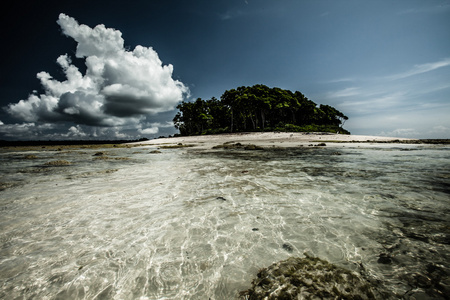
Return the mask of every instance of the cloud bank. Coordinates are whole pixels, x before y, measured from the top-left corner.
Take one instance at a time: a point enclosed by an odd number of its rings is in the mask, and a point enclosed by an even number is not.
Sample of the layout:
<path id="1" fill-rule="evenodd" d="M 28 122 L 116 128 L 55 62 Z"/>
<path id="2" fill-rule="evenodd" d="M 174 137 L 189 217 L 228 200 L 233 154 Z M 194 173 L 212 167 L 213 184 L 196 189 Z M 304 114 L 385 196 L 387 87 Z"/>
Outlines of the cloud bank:
<path id="1" fill-rule="evenodd" d="M 66 80 L 60 81 L 54 79 L 47 71 L 36 74 L 41 83 L 44 93 L 40 94 L 34 92 L 26 99 L 7 106 L 6 111 L 11 115 L 21 121 L 29 124 L 34 123 L 43 123 L 68 122 L 74 125 L 69 128 L 68 134 L 74 134 L 82 137 L 86 135 L 78 125 L 108 127 L 134 126 L 142 133 L 158 133 L 158 127 L 142 128 L 147 118 L 156 114 L 173 110 L 175 106 L 189 94 L 189 89 L 181 82 L 172 78 L 173 70 L 173 65 L 163 65 L 156 52 L 150 47 L 136 46 L 133 51 L 125 49 L 121 31 L 99 25 L 93 28 L 78 23 L 75 19 L 61 13 L 57 22 L 61 29 L 63 34 L 77 41 L 76 56 L 85 60 L 86 70 L 85 75 L 73 64 L 68 54 L 62 55 L 56 61 L 64 73 Z"/>

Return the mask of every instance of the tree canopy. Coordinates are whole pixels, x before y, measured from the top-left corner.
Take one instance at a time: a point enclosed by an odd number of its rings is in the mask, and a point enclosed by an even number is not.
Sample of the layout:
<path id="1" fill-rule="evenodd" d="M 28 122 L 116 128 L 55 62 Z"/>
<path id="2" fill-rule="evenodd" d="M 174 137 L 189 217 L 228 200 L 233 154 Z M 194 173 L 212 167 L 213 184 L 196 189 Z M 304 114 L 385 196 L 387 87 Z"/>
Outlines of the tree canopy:
<path id="1" fill-rule="evenodd" d="M 242 86 L 235 89 L 225 91 L 220 99 L 213 98 L 206 100 L 199 98 L 193 102 L 183 102 L 176 107 L 180 110 L 173 119 L 175 128 L 179 130 L 181 135 L 194 135 L 239 132 L 258 131 L 326 132 L 350 133 L 342 128 L 348 117 L 330 105 L 318 105 L 298 91 L 294 92 L 275 87 L 271 88 L 260 84 L 249 87 Z"/>

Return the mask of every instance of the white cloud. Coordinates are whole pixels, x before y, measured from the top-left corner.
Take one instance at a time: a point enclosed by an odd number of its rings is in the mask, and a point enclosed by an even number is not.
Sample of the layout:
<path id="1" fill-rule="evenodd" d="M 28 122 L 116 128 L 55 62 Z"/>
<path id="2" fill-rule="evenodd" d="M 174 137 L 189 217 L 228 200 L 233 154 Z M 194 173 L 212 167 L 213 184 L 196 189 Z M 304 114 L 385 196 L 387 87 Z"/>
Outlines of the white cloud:
<path id="1" fill-rule="evenodd" d="M 159 128 L 165 128 L 174 127 L 174 123 L 171 121 L 167 121 L 163 123 L 158 122 L 152 123 L 151 122 L 150 126 L 155 126 Z"/>
<path id="2" fill-rule="evenodd" d="M 221 20 L 228 20 L 237 18 L 241 17 L 245 15 L 243 11 L 239 10 L 228 10 L 228 11 L 224 13 L 219 16 Z"/>
<path id="3" fill-rule="evenodd" d="M 13 117 L 26 122 L 52 123 L 57 122 L 71 122 L 77 125 L 102 126 L 112 127 L 138 124 L 149 116 L 172 110 L 183 98 L 189 94 L 189 89 L 181 82 L 172 78 L 173 65 L 163 65 L 158 55 L 151 47 L 136 46 L 134 50 L 130 51 L 124 48 L 124 41 L 120 31 L 99 25 L 94 28 L 85 25 L 81 25 L 74 19 L 64 14 L 60 14 L 58 21 L 63 33 L 77 42 L 76 57 L 85 59 L 86 73 L 82 74 L 67 54 L 58 57 L 57 62 L 65 74 L 66 80 L 60 81 L 54 79 L 47 71 L 36 74 L 44 90 L 43 94 L 32 93 L 27 99 L 9 105 L 5 108 Z M 80 128 L 73 125 L 71 133 L 81 134 Z"/>
<path id="4" fill-rule="evenodd" d="M 324 82 L 327 83 L 334 83 L 349 82 L 353 82 L 357 80 L 355 78 L 347 77 L 341 77 L 343 78 L 338 78 L 326 81 Z"/>
<path id="5" fill-rule="evenodd" d="M 158 127 L 152 127 L 148 128 L 142 129 L 137 130 L 140 132 L 138 133 L 145 134 L 154 134 L 158 133 L 159 129 Z"/>
<path id="6" fill-rule="evenodd" d="M 405 94 L 402 92 L 396 92 L 392 93 L 388 92 L 380 92 L 376 94 L 371 94 L 368 91 L 368 95 L 362 96 L 355 99 L 345 100 L 340 103 L 340 107 L 344 108 L 344 110 L 350 113 L 356 113 L 360 114 L 371 113 L 378 111 L 385 111 L 393 108 L 400 105 L 405 98 Z"/>
<path id="7" fill-rule="evenodd" d="M 336 91 L 329 92 L 327 95 L 327 97 L 332 98 L 339 98 L 353 96 L 357 95 L 360 93 L 359 88 L 353 87 L 348 87 L 350 88 L 346 88 Z"/>
<path id="8" fill-rule="evenodd" d="M 384 131 L 378 134 L 379 136 L 394 137 L 414 138 L 418 136 L 420 133 L 413 128 L 400 128 L 388 132 L 384 132 Z"/>
<path id="9" fill-rule="evenodd" d="M 161 122 L 141 123 L 141 128 L 137 129 L 140 134 L 148 135 L 152 135 L 156 134 L 160 131 L 161 127 L 162 129 L 167 128 L 174 128 L 174 125 L 172 121 L 168 121 L 161 123 Z"/>
<path id="10" fill-rule="evenodd" d="M 37 139 L 37 137 L 41 137 L 43 133 L 53 130 L 56 126 L 53 124 L 37 124 L 33 122 L 26 122 L 19 124 L 20 123 L 12 124 L 4 124 L 0 126 L 0 135 L 8 138 L 19 139 L 29 138 L 33 139 Z"/>
<path id="11" fill-rule="evenodd" d="M 432 129 L 433 132 L 449 132 L 450 130 L 450 128 L 447 127 L 442 125 L 437 125 L 439 126 L 434 126 Z"/>
<path id="12" fill-rule="evenodd" d="M 0 125 L 4 125 L 4 124 L 0 119 Z"/>
<path id="13" fill-rule="evenodd" d="M 57 22 L 60 26 L 64 34 L 74 39 L 78 44 L 76 54 L 77 57 L 86 57 L 93 56 L 102 57 L 111 55 L 113 57 L 119 52 L 123 50 L 124 42 L 121 32 L 110 28 L 106 28 L 103 24 L 98 25 L 94 28 L 91 28 L 86 25 L 79 25 L 75 19 L 61 13 Z"/>
<path id="14" fill-rule="evenodd" d="M 443 109 L 448 111 L 448 101 L 442 101 L 442 94 L 447 93 L 450 86 L 446 73 L 447 69 L 440 73 L 432 71 L 450 66 L 450 58 L 431 63 L 418 65 L 405 72 L 381 77 L 376 77 L 361 79 L 357 82 L 347 82 L 341 79 L 331 82 L 326 82 L 332 87 L 339 86 L 339 88 L 324 92 L 322 97 L 348 115 L 356 114 L 372 114 L 377 112 L 383 115 L 386 111 L 393 112 L 414 110 L 429 113 L 429 109 Z"/>
<path id="15" fill-rule="evenodd" d="M 69 134 L 67 135 L 71 136 L 82 137 L 86 137 L 87 134 L 84 132 L 80 125 L 76 125 L 78 126 L 71 126 L 69 129 Z"/>
<path id="16" fill-rule="evenodd" d="M 401 79 L 420 74 L 428 72 L 444 67 L 450 66 L 450 58 L 445 58 L 443 60 L 431 63 L 421 64 L 413 66 L 411 69 L 405 72 L 389 76 L 389 79 Z"/>
<path id="17" fill-rule="evenodd" d="M 450 3 L 443 3 L 438 5 L 421 7 L 411 8 L 404 10 L 403 10 L 398 13 L 399 15 L 410 14 L 430 13 L 435 14 L 440 13 L 444 13 L 450 10 Z"/>
<path id="18" fill-rule="evenodd" d="M 41 124 L 30 122 L 32 123 L 26 123 L 4 124 L 0 126 L 0 136 L 12 140 L 59 140 L 64 139 L 71 140 L 86 139 L 84 140 L 95 139 L 135 139 L 139 137 L 135 133 L 135 127 L 128 130 L 122 126 L 108 127 L 96 127 L 84 125 L 80 125 L 72 126 L 68 124 L 59 124 L 45 123 Z"/>
<path id="19" fill-rule="evenodd" d="M 436 136 L 442 138 L 450 138 L 450 126 L 438 125 L 433 127 L 432 127 L 427 134 L 427 136 L 431 137 L 435 137 Z"/>

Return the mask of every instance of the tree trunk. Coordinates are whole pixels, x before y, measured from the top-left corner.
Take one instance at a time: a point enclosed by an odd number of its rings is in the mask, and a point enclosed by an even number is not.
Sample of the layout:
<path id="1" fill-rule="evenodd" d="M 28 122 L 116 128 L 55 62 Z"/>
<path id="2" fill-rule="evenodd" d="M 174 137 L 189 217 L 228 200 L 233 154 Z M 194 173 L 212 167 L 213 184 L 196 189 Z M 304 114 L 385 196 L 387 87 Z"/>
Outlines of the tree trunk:
<path id="1" fill-rule="evenodd" d="M 233 110 L 231 110 L 231 122 L 230 131 L 232 134 L 233 130 Z"/>
<path id="2" fill-rule="evenodd" d="M 261 109 L 260 113 L 261 117 L 262 125 L 262 129 L 266 128 L 265 127 L 265 115 L 263 110 Z"/>

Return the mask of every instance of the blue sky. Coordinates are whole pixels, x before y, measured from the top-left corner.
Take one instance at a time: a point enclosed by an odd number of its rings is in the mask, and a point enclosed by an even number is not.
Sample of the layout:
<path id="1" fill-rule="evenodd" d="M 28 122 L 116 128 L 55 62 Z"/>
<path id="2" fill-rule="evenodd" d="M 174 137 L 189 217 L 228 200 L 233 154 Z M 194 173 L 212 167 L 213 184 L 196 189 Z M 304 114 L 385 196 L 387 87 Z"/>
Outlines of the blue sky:
<path id="1" fill-rule="evenodd" d="M 450 0 L 226 0 L 209 1 L 205 0 L 95 1 L 36 1 L 22 2 L 6 0 L 2 5 L 1 31 L 3 39 L 0 57 L 0 139 L 30 139 L 149 138 L 176 133 L 171 121 L 176 113 L 175 105 L 182 100 L 219 98 L 225 90 L 258 84 L 298 91 L 317 103 L 332 105 L 350 117 L 344 126 L 353 134 L 377 135 L 419 138 L 450 138 Z"/>

